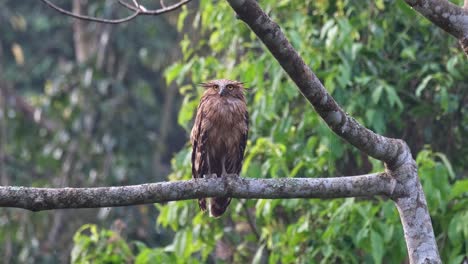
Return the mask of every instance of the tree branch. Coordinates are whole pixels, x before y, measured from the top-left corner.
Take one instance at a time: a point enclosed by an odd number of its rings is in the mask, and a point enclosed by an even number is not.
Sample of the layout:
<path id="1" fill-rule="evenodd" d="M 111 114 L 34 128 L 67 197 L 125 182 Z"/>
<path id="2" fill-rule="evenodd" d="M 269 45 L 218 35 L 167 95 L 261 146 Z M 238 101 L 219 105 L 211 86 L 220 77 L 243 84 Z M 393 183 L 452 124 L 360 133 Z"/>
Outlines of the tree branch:
<path id="1" fill-rule="evenodd" d="M 392 166 L 398 166 L 397 162 L 397 158 L 404 142 L 400 140 L 387 138 L 377 134 L 359 124 L 355 119 L 347 115 L 326 90 L 320 81 L 299 55 L 286 38 L 280 27 L 266 15 L 255 0 L 228 0 L 229 3 L 237 13 L 240 19 L 247 23 L 268 48 L 273 55 L 296 84 L 302 93 L 313 106 L 317 112 L 334 132 L 367 154 L 377 159 L 384 161 Z"/>
<path id="2" fill-rule="evenodd" d="M 100 18 L 84 15 L 78 14 L 64 9 L 56 5 L 48 0 L 40 0 L 44 3 L 53 9 L 65 15 L 75 18 L 83 20 L 101 23 L 114 24 L 118 24 L 126 22 L 131 20 L 135 18 L 140 15 L 158 15 L 170 12 L 177 9 L 186 4 L 192 0 L 184 0 L 169 6 L 162 6 L 162 8 L 153 10 L 149 10 L 147 9 L 136 1 L 133 1 L 134 5 L 128 3 L 122 0 L 120 0 L 117 2 L 127 9 L 132 11 L 133 13 L 125 18 L 117 19 L 106 19 Z"/>
<path id="3" fill-rule="evenodd" d="M 405 2 L 436 25 L 442 29 L 449 33 L 458 39 L 468 36 L 468 22 L 466 22 L 468 18 L 468 13 L 463 8 L 456 5 L 446 0 L 405 0 Z"/>
<path id="4" fill-rule="evenodd" d="M 405 2 L 433 23 L 458 39 L 466 55 L 468 55 L 468 0 L 464 0 L 464 8 L 456 5 L 446 0 L 405 0 Z"/>
<path id="5" fill-rule="evenodd" d="M 260 199 L 311 198 L 372 197 L 377 195 L 392 196 L 403 196 L 403 189 L 399 188 L 395 180 L 383 173 L 377 173 L 368 175 L 332 178 L 292 178 L 270 179 L 251 179 L 234 177 L 155 183 L 138 185 L 114 187 L 82 188 L 39 188 L 4 186 L 0 187 L 0 207 L 11 207 L 22 208 L 33 211 L 72 208 L 93 208 L 123 206 L 193 199 L 205 197 L 224 197 Z"/>
<path id="6" fill-rule="evenodd" d="M 354 119 L 346 114 L 325 89 L 320 81 L 299 55 L 289 42 L 278 25 L 263 11 L 255 0 L 227 0 L 238 16 L 251 28 L 267 47 L 300 90 L 331 129 L 338 135 L 367 154 L 385 162 L 388 176 L 398 182 L 397 186 L 403 186 L 403 191 L 397 193 L 404 195 L 390 196 L 395 202 L 400 213 L 401 221 L 403 225 L 410 263 L 441 263 L 426 202 L 422 188 L 419 181 L 416 164 L 406 143 L 401 140 L 383 137 L 365 128 Z"/>
<path id="7" fill-rule="evenodd" d="M 40 0 L 50 7 L 63 14 L 75 18 L 83 20 L 102 23 L 115 24 L 123 23 L 129 21 L 138 16 L 140 12 L 138 9 L 133 12 L 134 13 L 124 18 L 118 19 L 105 19 L 88 16 L 84 15 L 76 14 L 74 13 L 59 7 L 48 0 Z"/>
<path id="8" fill-rule="evenodd" d="M 192 0 L 184 0 L 177 3 L 169 6 L 165 6 L 164 2 L 162 0 L 160 3 L 162 7 L 163 8 L 151 10 L 147 9 L 142 5 L 137 2 L 137 1 L 133 0 L 134 4 L 134 5 L 129 4 L 127 3 L 123 0 L 119 0 L 119 3 L 128 9 L 132 10 L 134 11 L 139 10 L 141 15 L 157 15 L 169 12 L 179 8 L 184 5 L 190 2 Z"/>

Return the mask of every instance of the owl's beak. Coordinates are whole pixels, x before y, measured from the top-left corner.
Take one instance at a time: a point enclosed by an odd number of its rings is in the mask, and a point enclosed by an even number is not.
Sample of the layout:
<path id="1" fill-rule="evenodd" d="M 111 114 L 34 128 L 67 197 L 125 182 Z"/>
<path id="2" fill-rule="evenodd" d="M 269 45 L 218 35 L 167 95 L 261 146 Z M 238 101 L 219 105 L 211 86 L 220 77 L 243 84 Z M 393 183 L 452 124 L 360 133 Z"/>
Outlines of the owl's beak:
<path id="1" fill-rule="evenodd" d="M 219 95 L 222 96 L 225 94 L 225 87 L 220 87 L 219 91 Z"/>

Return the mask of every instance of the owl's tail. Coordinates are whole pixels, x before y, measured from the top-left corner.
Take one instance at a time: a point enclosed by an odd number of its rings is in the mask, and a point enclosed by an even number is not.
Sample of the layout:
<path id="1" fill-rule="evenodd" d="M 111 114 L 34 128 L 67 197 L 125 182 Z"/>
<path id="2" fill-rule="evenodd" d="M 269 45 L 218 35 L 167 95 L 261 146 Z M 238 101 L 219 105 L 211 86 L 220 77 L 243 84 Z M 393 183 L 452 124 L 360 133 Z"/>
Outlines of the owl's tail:
<path id="1" fill-rule="evenodd" d="M 207 210 L 207 199 L 208 201 L 208 209 L 211 217 L 220 217 L 226 210 L 230 203 L 231 199 L 232 198 L 200 198 L 199 200 L 198 198 L 198 203 L 201 210 L 204 212 Z"/>
<path id="2" fill-rule="evenodd" d="M 201 211 L 205 212 L 206 210 L 206 199 L 204 198 L 199 198 L 198 200 L 198 204 Z"/>
<path id="3" fill-rule="evenodd" d="M 209 198 L 209 210 L 210 216 L 215 217 L 220 217 L 226 210 L 231 201 L 231 198 Z"/>

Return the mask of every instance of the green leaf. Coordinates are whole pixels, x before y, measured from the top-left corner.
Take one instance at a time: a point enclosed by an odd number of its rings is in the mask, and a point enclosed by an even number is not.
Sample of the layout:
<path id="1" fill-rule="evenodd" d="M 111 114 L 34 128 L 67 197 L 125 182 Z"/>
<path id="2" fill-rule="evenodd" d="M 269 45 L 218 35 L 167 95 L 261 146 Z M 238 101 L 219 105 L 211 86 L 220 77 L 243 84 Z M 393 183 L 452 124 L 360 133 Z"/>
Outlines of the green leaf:
<path id="1" fill-rule="evenodd" d="M 173 81 L 180 75 L 183 68 L 183 64 L 179 63 L 175 63 L 168 68 L 166 70 L 164 74 L 165 74 L 166 80 L 166 85 L 169 85 Z"/>
<path id="2" fill-rule="evenodd" d="M 378 263 L 378 264 L 382 263 L 382 259 L 384 254 L 384 243 L 381 235 L 377 232 L 373 230 L 371 230 L 371 240 L 372 256 L 374 260 L 374 263 Z"/>
<path id="3" fill-rule="evenodd" d="M 451 190 L 450 199 L 457 198 L 455 197 L 460 197 L 464 194 L 468 194 L 468 179 L 464 179 L 462 180 L 458 180 L 453 186 Z"/>
<path id="4" fill-rule="evenodd" d="M 263 252 L 265 247 L 265 244 L 262 244 L 257 250 L 251 263 L 254 264 L 258 264 L 262 263 Z"/>
<path id="5" fill-rule="evenodd" d="M 383 10 L 385 9 L 385 5 L 383 0 L 379 0 L 375 1 L 376 6 L 379 10 Z"/>
<path id="6" fill-rule="evenodd" d="M 462 78 L 462 74 L 460 72 L 456 67 L 459 61 L 459 58 L 456 56 L 452 56 L 447 62 L 446 66 L 447 70 L 450 74 L 456 78 Z"/>
<path id="7" fill-rule="evenodd" d="M 416 59 L 416 55 L 417 47 L 415 46 L 407 46 L 409 47 L 405 47 L 401 52 L 400 55 L 402 58 L 403 59 L 410 60 L 414 60 Z"/>
<path id="8" fill-rule="evenodd" d="M 187 129 L 189 128 L 188 122 L 191 120 L 195 113 L 198 103 L 196 100 L 190 100 L 189 97 L 185 97 L 183 101 L 179 112 L 178 119 L 178 123 L 183 127 Z"/>
<path id="9" fill-rule="evenodd" d="M 433 79 L 433 75 L 427 75 L 423 80 L 418 86 L 416 89 L 415 94 L 418 97 L 420 97 L 422 92 L 426 87 L 430 80 L 431 81 Z"/>
<path id="10" fill-rule="evenodd" d="M 402 10 L 405 15 L 409 18 L 414 18 L 415 14 L 415 11 L 403 0 L 397 0 L 396 2 L 399 9 Z"/>
<path id="11" fill-rule="evenodd" d="M 182 31 L 184 24 L 186 18 L 188 14 L 188 9 L 186 5 L 182 6 L 182 10 L 179 14 L 178 20 L 177 23 L 177 29 L 178 31 Z"/>
<path id="12" fill-rule="evenodd" d="M 435 154 L 435 156 L 439 157 L 442 161 L 448 172 L 451 179 L 455 179 L 455 174 L 453 170 L 452 166 L 446 155 L 442 153 L 438 152 L 437 152 L 433 154 Z"/>
<path id="13" fill-rule="evenodd" d="M 463 215 L 459 214 L 453 217 L 450 222 L 448 229 L 448 237 L 450 240 L 452 244 L 457 244 L 462 242 L 462 236 L 463 226 L 465 222 L 467 221 L 463 222 L 462 216 Z"/>
<path id="14" fill-rule="evenodd" d="M 388 100 L 391 106 L 397 105 L 399 109 L 403 109 L 403 104 L 398 96 L 394 87 L 389 85 L 384 85 L 385 91 L 386 91 Z"/>
<path id="15" fill-rule="evenodd" d="M 375 104 L 377 104 L 380 99 L 382 92 L 384 89 L 383 85 L 378 85 L 374 90 L 372 93 L 371 99 L 372 97 L 372 102 Z"/>

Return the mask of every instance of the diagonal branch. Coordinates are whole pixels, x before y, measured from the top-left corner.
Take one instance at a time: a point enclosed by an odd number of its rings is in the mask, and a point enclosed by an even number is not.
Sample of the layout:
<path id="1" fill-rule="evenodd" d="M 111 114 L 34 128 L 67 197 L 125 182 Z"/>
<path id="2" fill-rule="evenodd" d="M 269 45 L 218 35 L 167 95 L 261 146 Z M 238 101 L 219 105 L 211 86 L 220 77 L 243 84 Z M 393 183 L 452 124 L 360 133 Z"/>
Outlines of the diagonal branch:
<path id="1" fill-rule="evenodd" d="M 326 90 L 321 82 L 307 65 L 285 37 L 280 27 L 265 14 L 256 1 L 250 0 L 228 0 L 229 3 L 239 16 L 257 35 L 263 42 L 295 83 L 303 94 L 332 130 L 347 141 L 369 155 L 380 160 L 385 161 L 387 165 L 397 167 L 402 161 L 397 158 L 404 149 L 404 143 L 400 140 L 388 138 L 379 135 L 364 127 L 346 113 Z"/>
<path id="2" fill-rule="evenodd" d="M 227 196 L 237 198 L 264 199 L 299 198 L 332 198 L 355 197 L 372 197 L 378 195 L 397 197 L 403 195 L 403 189 L 398 186 L 395 180 L 383 173 L 377 173 L 358 176 L 330 178 L 292 178 L 270 179 L 251 179 L 234 177 L 155 183 L 138 185 L 115 187 L 81 188 L 37 188 L 6 186 L 0 187 L 0 207 L 11 207 L 22 208 L 33 211 L 70 208 L 91 208 L 123 206 L 193 199 L 207 197 L 223 197 Z"/>
<path id="3" fill-rule="evenodd" d="M 466 55 L 468 55 L 468 0 L 464 0 L 464 7 L 461 7 L 454 4 L 447 0 L 405 0 L 405 2 L 433 23 L 458 39 Z"/>
<path id="4" fill-rule="evenodd" d="M 433 23 L 439 27 L 452 35 L 458 39 L 468 36 L 468 12 L 461 7 L 454 4 L 449 1 L 445 0 L 405 0 L 405 2 Z"/>

